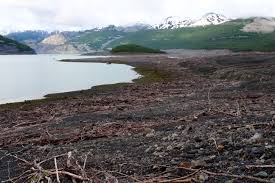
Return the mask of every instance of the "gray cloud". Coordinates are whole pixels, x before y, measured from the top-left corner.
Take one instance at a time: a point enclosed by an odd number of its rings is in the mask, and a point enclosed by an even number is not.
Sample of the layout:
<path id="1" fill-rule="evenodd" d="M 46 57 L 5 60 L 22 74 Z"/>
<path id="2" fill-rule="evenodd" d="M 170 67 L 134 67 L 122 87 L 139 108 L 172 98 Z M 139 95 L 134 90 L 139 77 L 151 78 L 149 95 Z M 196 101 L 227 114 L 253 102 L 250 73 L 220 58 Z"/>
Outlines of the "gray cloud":
<path id="1" fill-rule="evenodd" d="M 197 18 L 208 12 L 217 12 L 233 18 L 245 16 L 275 16 L 275 0 L 199 0 L 115 0 L 0 0 L 0 31 L 7 30 L 45 29 L 50 30 L 60 29 L 64 30 L 81 29 L 104 26 L 109 24 L 122 25 L 138 22 L 143 22 L 153 24 L 160 22 L 164 18 L 168 16 L 175 16 Z"/>

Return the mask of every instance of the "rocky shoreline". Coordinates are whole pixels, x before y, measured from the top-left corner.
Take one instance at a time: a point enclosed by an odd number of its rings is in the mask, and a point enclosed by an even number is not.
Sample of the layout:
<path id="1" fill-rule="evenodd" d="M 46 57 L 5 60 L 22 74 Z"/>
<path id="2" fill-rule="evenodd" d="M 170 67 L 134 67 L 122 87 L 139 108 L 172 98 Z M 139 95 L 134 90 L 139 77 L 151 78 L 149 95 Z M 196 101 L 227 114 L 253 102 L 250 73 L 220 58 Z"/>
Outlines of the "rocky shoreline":
<path id="1" fill-rule="evenodd" d="M 164 55 L 150 55 L 122 56 L 98 59 L 65 60 L 67 61 L 117 63 L 126 64 L 136 67 L 136 70 L 146 76 L 134 83 L 95 87 L 90 90 L 60 95 L 54 95 L 43 101 L 0 106 L 0 181 L 9 180 L 21 182 L 32 182 L 28 180 L 56 180 L 56 166 L 62 182 L 87 182 L 91 179 L 95 182 L 246 182 L 275 182 L 275 176 L 275 79 L 275 55 L 271 53 L 267 54 L 259 53 L 237 53 L 239 54 L 196 56 L 191 57 Z"/>

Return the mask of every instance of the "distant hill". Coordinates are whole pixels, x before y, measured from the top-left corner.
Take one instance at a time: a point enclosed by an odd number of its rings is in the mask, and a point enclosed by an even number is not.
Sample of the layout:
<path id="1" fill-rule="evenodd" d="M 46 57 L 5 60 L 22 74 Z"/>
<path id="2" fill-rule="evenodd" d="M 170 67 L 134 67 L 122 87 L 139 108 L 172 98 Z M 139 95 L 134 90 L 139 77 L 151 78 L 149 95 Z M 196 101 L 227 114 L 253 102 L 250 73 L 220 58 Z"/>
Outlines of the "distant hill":
<path id="1" fill-rule="evenodd" d="M 9 38 L 15 40 L 19 42 L 26 43 L 31 43 L 39 42 L 51 35 L 52 34 L 46 31 L 36 30 L 38 31 L 34 31 L 28 30 L 30 31 L 24 31 L 11 33 L 6 36 Z"/>
<path id="2" fill-rule="evenodd" d="M 31 48 L 28 46 L 18 42 L 5 37 L 0 35 L 0 55 L 7 54 L 35 54 L 35 51 Z"/>

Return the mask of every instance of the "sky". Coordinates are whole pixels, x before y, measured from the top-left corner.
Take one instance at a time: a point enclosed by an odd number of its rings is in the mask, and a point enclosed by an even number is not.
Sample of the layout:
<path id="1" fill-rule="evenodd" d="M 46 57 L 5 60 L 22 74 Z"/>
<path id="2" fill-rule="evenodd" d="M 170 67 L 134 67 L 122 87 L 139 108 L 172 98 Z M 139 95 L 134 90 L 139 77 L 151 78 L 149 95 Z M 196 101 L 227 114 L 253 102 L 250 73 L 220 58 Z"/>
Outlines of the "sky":
<path id="1" fill-rule="evenodd" d="M 275 0 L 0 0 L 0 33 L 4 33 L 10 31 L 35 30 L 46 30 L 50 31 L 57 30 L 76 30 L 87 29 L 97 27 L 101 27 L 112 24 L 115 25 L 127 25 L 135 23 L 139 23 L 158 24 L 165 18 L 169 16 L 175 16 L 196 19 L 207 13 L 212 12 L 219 13 L 231 18 L 255 16 L 275 16 Z"/>

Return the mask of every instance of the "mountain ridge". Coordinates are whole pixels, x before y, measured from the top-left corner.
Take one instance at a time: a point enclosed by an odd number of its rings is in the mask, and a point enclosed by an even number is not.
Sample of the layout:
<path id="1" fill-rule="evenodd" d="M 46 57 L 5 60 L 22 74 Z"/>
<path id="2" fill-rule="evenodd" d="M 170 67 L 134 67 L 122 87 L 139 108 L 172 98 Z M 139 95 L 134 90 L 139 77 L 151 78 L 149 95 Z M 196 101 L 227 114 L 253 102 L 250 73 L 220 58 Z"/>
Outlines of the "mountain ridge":
<path id="1" fill-rule="evenodd" d="M 27 44 L 33 48 L 39 53 L 84 53 L 105 50 L 110 50 L 111 48 L 120 44 L 138 44 L 144 46 L 160 49 L 228 49 L 236 51 L 275 51 L 275 47 L 271 41 L 271 40 L 275 39 L 275 19 L 259 17 L 248 18 L 230 19 L 220 14 L 212 13 L 208 13 L 195 21 L 190 19 L 182 19 L 178 17 L 169 17 L 165 19 L 166 24 L 159 27 L 141 23 L 124 26 L 119 26 L 111 25 L 106 27 L 87 30 L 70 32 L 71 31 L 49 33 L 49 35 L 42 40 L 37 38 L 35 43 L 29 44 L 27 39 L 22 41 L 23 43 Z M 58 38 L 58 34 L 64 36 L 64 39 L 61 44 L 57 45 L 49 44 L 44 44 L 49 37 L 53 37 Z M 58 42 L 58 39 L 52 39 L 53 42 Z M 266 39 L 266 43 L 262 42 Z"/>

